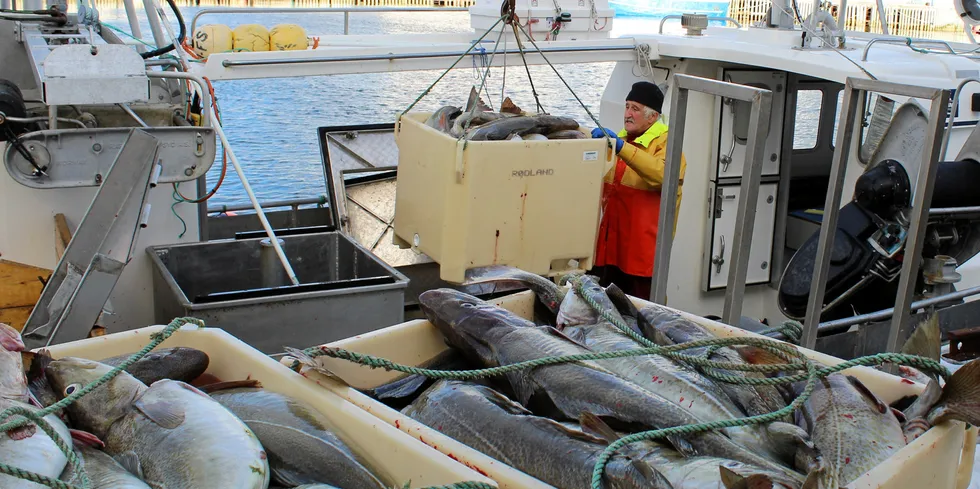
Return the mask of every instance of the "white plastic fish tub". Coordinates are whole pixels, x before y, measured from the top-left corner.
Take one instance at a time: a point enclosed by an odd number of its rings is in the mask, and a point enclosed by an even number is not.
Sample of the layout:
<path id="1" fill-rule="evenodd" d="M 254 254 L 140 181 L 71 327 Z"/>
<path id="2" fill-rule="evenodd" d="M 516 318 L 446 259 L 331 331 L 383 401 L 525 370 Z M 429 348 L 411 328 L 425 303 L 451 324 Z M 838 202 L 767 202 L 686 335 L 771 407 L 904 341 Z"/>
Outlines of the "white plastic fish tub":
<path id="1" fill-rule="evenodd" d="M 977 437 L 977 427 L 967 429 L 965 423 L 953 421 L 934 427 L 890 458 L 849 485 L 848 489 L 966 489 L 970 482 Z M 462 444 L 361 393 L 357 389 L 374 388 L 397 378 L 402 374 L 357 365 L 346 361 L 323 357 L 323 363 L 344 382 L 304 367 L 301 374 L 331 392 L 336 393 L 381 419 L 496 481 L 504 489 L 552 487 L 543 482 Z M 402 364 L 421 365 L 447 348 L 441 333 L 426 320 L 415 320 L 328 344 L 333 346 L 386 358 Z M 858 378 L 888 404 L 907 395 L 919 394 L 925 386 L 867 367 L 854 367 L 843 372 Z M 534 297 L 532 292 L 525 291 L 490 301 L 526 318 L 532 318 Z M 722 337 L 747 336 L 762 336 L 683 312 L 673 310 Z M 810 350 L 800 349 L 807 357 L 831 365 L 839 364 L 843 360 Z M 630 297 L 639 308 L 648 305 L 647 301 Z M 293 365 L 293 358 L 286 356 L 280 360 L 285 365 Z"/>
<path id="2" fill-rule="evenodd" d="M 495 485 L 491 480 L 466 467 L 443 456 L 434 449 L 406 435 L 381 418 L 374 416 L 330 391 L 319 388 L 303 379 L 293 371 L 222 330 L 186 325 L 163 342 L 158 348 L 182 346 L 196 348 L 208 354 L 210 362 L 207 372 L 224 381 L 251 379 L 260 381 L 264 389 L 280 393 L 311 404 L 320 413 L 322 421 L 354 450 L 388 487 L 401 487 L 409 481 L 412 488 L 437 486 L 464 481 L 486 482 Z M 144 328 L 52 346 L 49 350 L 54 358 L 73 356 L 95 360 L 138 351 L 151 341 L 151 335 L 163 330 L 164 326 L 151 326 Z"/>
<path id="3" fill-rule="evenodd" d="M 393 242 L 402 248 L 410 248 L 430 256 L 440 266 L 440 279 L 456 283 L 463 282 L 468 269 L 497 264 L 513 266 L 529 272 L 544 275 L 560 275 L 570 270 L 591 268 L 594 257 L 603 176 L 616 160 L 606 139 L 583 139 L 532 141 L 462 141 L 424 124 L 430 113 L 410 113 L 399 119 L 394 131 L 399 154 Z"/>

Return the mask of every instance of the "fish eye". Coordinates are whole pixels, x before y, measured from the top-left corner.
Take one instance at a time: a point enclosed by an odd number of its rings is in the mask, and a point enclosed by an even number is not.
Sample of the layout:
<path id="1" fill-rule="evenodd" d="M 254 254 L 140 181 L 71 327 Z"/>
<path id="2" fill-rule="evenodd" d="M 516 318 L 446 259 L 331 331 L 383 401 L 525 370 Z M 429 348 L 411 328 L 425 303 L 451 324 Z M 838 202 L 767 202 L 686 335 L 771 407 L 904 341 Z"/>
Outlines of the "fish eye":
<path id="1" fill-rule="evenodd" d="M 81 384 L 77 383 L 75 383 L 67 386 L 64 390 L 64 392 L 65 396 L 69 396 L 71 395 L 81 388 Z"/>
<path id="2" fill-rule="evenodd" d="M 473 308 L 475 307 L 474 304 L 464 302 L 463 304 L 462 302 L 462 307 L 465 308 Z"/>

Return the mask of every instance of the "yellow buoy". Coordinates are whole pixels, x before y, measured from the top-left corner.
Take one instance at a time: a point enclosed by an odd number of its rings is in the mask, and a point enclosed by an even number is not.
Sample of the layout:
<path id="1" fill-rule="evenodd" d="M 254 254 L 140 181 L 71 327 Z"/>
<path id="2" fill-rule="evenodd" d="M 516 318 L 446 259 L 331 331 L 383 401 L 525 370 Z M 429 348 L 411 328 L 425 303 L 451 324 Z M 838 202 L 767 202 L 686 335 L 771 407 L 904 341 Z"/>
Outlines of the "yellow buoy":
<path id="1" fill-rule="evenodd" d="M 270 36 L 267 28 L 259 24 L 244 24 L 238 26 L 233 30 L 234 46 L 234 51 L 269 51 L 270 45 Z"/>
<path id="2" fill-rule="evenodd" d="M 278 50 L 282 51 L 289 50 L 306 50 L 309 44 L 305 31 L 301 26 L 294 24 L 278 24 L 271 29 L 270 34 L 270 38 L 271 50 Z"/>
<path id="3" fill-rule="evenodd" d="M 197 28 L 193 35 L 192 43 L 192 47 L 196 54 L 202 57 L 206 57 L 210 54 L 218 52 L 224 52 L 233 50 L 233 38 L 232 31 L 228 26 L 221 24 L 209 24 Z"/>

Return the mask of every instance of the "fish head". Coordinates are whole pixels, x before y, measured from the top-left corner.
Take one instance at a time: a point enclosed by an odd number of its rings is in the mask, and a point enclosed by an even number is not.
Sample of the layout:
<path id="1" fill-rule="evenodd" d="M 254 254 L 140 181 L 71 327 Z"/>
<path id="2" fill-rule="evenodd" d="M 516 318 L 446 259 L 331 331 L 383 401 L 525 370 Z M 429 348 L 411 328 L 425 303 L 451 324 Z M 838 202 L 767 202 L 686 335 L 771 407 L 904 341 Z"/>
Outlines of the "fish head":
<path id="1" fill-rule="evenodd" d="M 512 330 L 514 326 L 535 326 L 532 322 L 523 319 L 506 310 L 463 292 L 452 289 L 443 288 L 423 292 L 419 297 L 420 306 L 426 317 L 443 335 L 450 345 L 461 350 L 469 358 L 477 359 L 485 365 L 495 365 L 493 345 L 495 340 Z"/>
<path id="2" fill-rule="evenodd" d="M 110 426 L 129 411 L 133 402 L 147 387 L 123 370 L 111 380 L 78 399 L 67 407 L 72 420 L 78 427 L 99 437 L 104 438 Z M 50 362 L 44 370 L 56 395 L 61 399 L 67 397 L 109 373 L 114 367 L 98 362 L 74 357 L 68 357 Z"/>
<path id="3" fill-rule="evenodd" d="M 26 349 L 18 331 L 6 324 L 0 322 L 0 398 L 12 399 L 24 402 L 28 399 L 27 383 L 23 368 L 22 352 Z"/>

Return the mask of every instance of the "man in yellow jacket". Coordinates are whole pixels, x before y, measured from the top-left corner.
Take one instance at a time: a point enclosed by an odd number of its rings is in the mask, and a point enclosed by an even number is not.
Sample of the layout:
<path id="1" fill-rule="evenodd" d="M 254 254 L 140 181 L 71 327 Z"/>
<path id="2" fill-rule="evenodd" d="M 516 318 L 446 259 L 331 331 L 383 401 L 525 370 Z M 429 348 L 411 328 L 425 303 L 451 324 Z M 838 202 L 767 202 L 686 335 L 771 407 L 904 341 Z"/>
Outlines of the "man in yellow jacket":
<path id="1" fill-rule="evenodd" d="M 660 227 L 658 222 L 661 202 L 661 190 L 666 162 L 667 128 L 661 117 L 664 95 L 658 86 L 649 82 L 642 81 L 634 84 L 626 99 L 623 130 L 616 134 L 607 129 L 597 128 L 592 131 L 593 138 L 611 137 L 616 139 L 617 164 L 605 175 L 603 187 L 601 219 L 592 274 L 598 276 L 603 287 L 613 282 L 628 294 L 645 299 L 650 297 L 656 240 Z M 682 155 L 680 173 L 681 186 L 685 174 L 686 162 Z M 676 205 L 679 213 L 681 193 L 679 185 Z M 671 230 L 676 229 L 676 218 Z"/>

